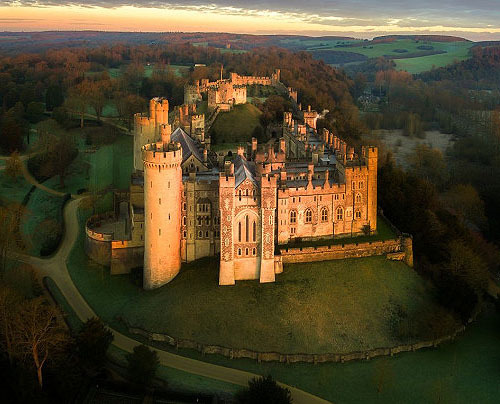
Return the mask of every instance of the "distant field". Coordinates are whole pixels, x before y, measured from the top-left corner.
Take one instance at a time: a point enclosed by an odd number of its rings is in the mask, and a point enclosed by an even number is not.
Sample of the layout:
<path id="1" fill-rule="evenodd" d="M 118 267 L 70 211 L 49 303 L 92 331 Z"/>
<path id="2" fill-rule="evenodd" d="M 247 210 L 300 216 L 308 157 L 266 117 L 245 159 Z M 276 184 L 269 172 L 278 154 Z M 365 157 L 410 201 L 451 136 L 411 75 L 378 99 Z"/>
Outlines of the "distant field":
<path id="1" fill-rule="evenodd" d="M 211 135 L 215 144 L 219 145 L 225 143 L 234 143 L 250 141 L 254 130 L 258 126 L 260 126 L 260 122 L 259 118 L 261 114 L 260 110 L 252 104 L 247 103 L 242 105 L 236 105 L 232 111 L 220 113 L 216 119 L 211 129 Z"/>
<path id="2" fill-rule="evenodd" d="M 185 71 L 189 70 L 191 66 L 179 65 L 168 65 L 173 71 L 176 76 L 181 77 Z M 111 68 L 107 70 L 107 71 L 111 78 L 119 78 L 123 73 L 123 68 Z M 144 77 L 151 77 L 155 67 L 154 65 L 144 65 Z M 89 77 L 99 74 L 99 72 L 86 72 L 85 75 Z M 122 67 L 125 68 L 125 65 Z"/>
<path id="3" fill-rule="evenodd" d="M 362 61 L 368 58 L 388 57 L 395 59 L 397 69 L 406 70 L 411 73 L 418 73 L 429 70 L 433 67 L 441 67 L 452 63 L 456 60 L 460 61 L 468 58 L 469 49 L 473 46 L 474 42 L 462 41 L 445 42 L 431 41 L 417 41 L 410 39 L 400 39 L 390 42 L 373 43 L 369 41 L 354 40 L 348 41 L 332 40 L 328 41 L 320 38 L 313 38 L 309 40 L 301 41 L 297 39 L 283 40 L 283 45 L 292 49 L 301 49 L 311 52 L 315 57 L 333 65 L 343 65 Z"/>

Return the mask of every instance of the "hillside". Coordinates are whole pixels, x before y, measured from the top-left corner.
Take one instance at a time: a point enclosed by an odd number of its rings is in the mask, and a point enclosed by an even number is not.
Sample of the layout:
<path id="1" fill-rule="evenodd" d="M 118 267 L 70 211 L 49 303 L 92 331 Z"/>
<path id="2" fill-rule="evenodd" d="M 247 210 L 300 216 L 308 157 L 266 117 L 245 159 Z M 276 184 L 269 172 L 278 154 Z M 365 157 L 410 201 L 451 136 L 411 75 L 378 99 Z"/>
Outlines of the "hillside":
<path id="1" fill-rule="evenodd" d="M 238 143 L 250 141 L 255 129 L 260 126 L 260 121 L 259 119 L 261 112 L 258 108 L 251 104 L 247 103 L 242 105 L 236 105 L 231 112 L 220 113 L 216 119 L 211 129 L 211 138 L 213 143 L 217 145 L 232 143 Z"/>

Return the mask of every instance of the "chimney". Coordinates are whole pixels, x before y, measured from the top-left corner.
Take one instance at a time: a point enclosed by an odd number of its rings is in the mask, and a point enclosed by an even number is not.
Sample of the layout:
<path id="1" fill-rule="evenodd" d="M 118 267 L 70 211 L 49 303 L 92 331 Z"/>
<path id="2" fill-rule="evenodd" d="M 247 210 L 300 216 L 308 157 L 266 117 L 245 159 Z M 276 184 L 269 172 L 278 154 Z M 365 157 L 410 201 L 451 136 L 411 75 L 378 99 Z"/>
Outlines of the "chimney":
<path id="1" fill-rule="evenodd" d="M 281 137 L 283 138 L 280 138 L 279 143 L 279 148 L 281 152 L 285 153 L 286 149 L 286 143 L 285 138 Z"/>
<path id="2" fill-rule="evenodd" d="M 203 150 L 203 160 L 206 164 L 208 161 L 208 151 L 206 147 Z"/>
<path id="3" fill-rule="evenodd" d="M 287 178 L 287 174 L 285 170 L 283 168 L 280 172 L 280 178 L 281 182 L 285 182 Z"/>
<path id="4" fill-rule="evenodd" d="M 328 184 L 329 182 L 329 170 L 328 168 L 325 172 L 325 184 Z"/>
<path id="5" fill-rule="evenodd" d="M 308 112 L 311 112 L 311 107 L 312 106 L 308 105 Z"/>
<path id="6" fill-rule="evenodd" d="M 256 152 L 257 150 L 258 140 L 254 137 L 252 137 L 252 152 Z"/>
<path id="7" fill-rule="evenodd" d="M 349 147 L 348 152 L 348 158 L 349 160 L 353 160 L 354 156 L 354 149 L 353 147 Z"/>

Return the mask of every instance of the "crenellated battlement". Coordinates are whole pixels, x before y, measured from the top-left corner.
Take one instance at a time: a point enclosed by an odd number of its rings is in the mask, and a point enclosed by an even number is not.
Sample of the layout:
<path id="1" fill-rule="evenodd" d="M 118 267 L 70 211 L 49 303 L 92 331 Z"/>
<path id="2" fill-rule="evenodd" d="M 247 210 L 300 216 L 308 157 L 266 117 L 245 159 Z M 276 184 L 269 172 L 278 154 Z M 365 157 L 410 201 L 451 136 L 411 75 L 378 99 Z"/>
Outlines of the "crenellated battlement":
<path id="1" fill-rule="evenodd" d="M 160 142 L 148 144 L 142 147 L 142 156 L 144 165 L 148 167 L 159 166 L 167 168 L 172 167 L 180 166 L 182 159 L 182 151 L 180 143 L 172 143 L 166 144 Z"/>

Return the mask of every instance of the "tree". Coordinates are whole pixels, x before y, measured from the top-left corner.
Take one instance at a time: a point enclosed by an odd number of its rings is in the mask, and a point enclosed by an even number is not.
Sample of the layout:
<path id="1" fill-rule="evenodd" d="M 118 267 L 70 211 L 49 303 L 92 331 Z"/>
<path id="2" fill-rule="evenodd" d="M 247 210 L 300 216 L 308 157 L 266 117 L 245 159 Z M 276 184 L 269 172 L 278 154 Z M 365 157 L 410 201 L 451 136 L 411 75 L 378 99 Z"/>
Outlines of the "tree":
<path id="1" fill-rule="evenodd" d="M 45 98 L 46 106 L 47 111 L 51 111 L 55 108 L 59 107 L 63 104 L 64 100 L 64 96 L 61 87 L 57 85 L 51 85 L 53 86 L 49 86 L 46 92 Z"/>
<path id="2" fill-rule="evenodd" d="M 6 163 L 5 170 L 6 175 L 7 175 L 13 179 L 15 179 L 21 175 L 22 173 L 22 163 L 19 156 L 19 154 L 17 151 L 12 153 L 9 159 L 8 159 Z"/>
<path id="3" fill-rule="evenodd" d="M 145 110 L 147 106 L 144 98 L 137 95 L 131 94 L 126 95 L 126 94 L 121 92 L 117 92 L 114 96 L 115 104 L 116 104 L 119 115 L 122 120 L 126 121 L 129 131 L 131 130 L 132 120 L 134 113 L 139 113 Z"/>
<path id="4" fill-rule="evenodd" d="M 410 166 L 410 171 L 415 175 L 420 178 L 426 179 L 438 187 L 441 186 L 446 178 L 446 164 L 443 156 L 440 150 L 432 148 L 430 146 L 423 144 L 418 144 L 415 148 L 414 153 L 408 156 L 408 162 Z"/>
<path id="5" fill-rule="evenodd" d="M 19 310 L 14 319 L 13 334 L 18 356 L 27 363 L 34 367 L 37 377 L 39 387 L 43 388 L 43 370 L 48 361 L 56 359 L 58 354 L 64 352 L 65 347 L 69 340 L 66 330 L 60 323 L 57 318 L 59 314 L 55 308 L 47 303 L 43 297 L 27 300 L 20 305 Z"/>
<path id="6" fill-rule="evenodd" d="M 106 359 L 106 352 L 113 339 L 113 335 L 111 331 L 105 327 L 101 320 L 97 318 L 91 318 L 84 323 L 76 338 L 77 349 L 80 360 L 84 366 L 88 369 L 98 370 L 103 367 Z"/>
<path id="7" fill-rule="evenodd" d="M 36 123 L 40 121 L 43 117 L 43 115 L 45 108 L 44 104 L 40 102 L 31 102 L 27 105 L 26 112 L 26 117 L 28 121 L 32 123 Z"/>
<path id="8" fill-rule="evenodd" d="M 19 227 L 25 208 L 20 204 L 10 204 L 6 206 L 0 206 L 0 269 L 3 273 L 5 270 L 8 253 L 16 249 L 21 249 L 23 246 L 23 239 Z"/>
<path id="9" fill-rule="evenodd" d="M 158 353 L 144 345 L 139 345 L 134 348 L 132 353 L 127 354 L 126 358 L 128 363 L 128 374 L 131 381 L 136 384 L 145 387 L 151 384 L 153 380 L 159 364 Z"/>
<path id="10" fill-rule="evenodd" d="M 40 167 L 40 174 L 46 177 L 50 177 L 54 175 L 59 175 L 60 179 L 60 186 L 64 188 L 64 180 L 66 175 L 67 169 L 76 156 L 78 152 L 74 138 L 69 133 L 64 133 L 58 136 L 51 135 L 52 141 L 49 147 L 48 153 L 44 156 L 43 161 Z"/>
<path id="11" fill-rule="evenodd" d="M 21 296 L 16 291 L 9 287 L 2 285 L 0 288 L 0 343 L 4 351 L 7 353 L 9 361 L 12 365 L 15 353 L 14 348 L 14 344 L 15 344 L 13 327 L 16 311 L 21 301 Z"/>
<path id="12" fill-rule="evenodd" d="M 236 399 L 239 404 L 256 404 L 260 403 L 275 404 L 288 404 L 292 403 L 291 393 L 289 389 L 279 386 L 270 374 L 269 375 L 266 377 L 253 378 L 251 381 L 250 379 L 248 388 L 240 391 L 236 394 Z"/>
<path id="13" fill-rule="evenodd" d="M 484 228 L 486 226 L 487 222 L 484 209 L 484 203 L 475 188 L 471 185 L 458 184 L 451 187 L 448 192 L 445 193 L 443 198 L 450 210 L 463 222 L 469 222 L 473 223 L 480 228 Z"/>

